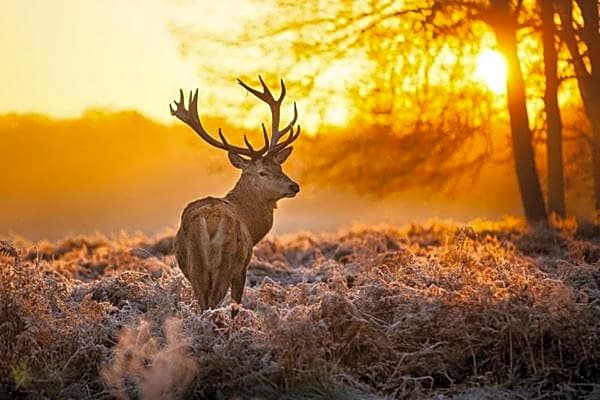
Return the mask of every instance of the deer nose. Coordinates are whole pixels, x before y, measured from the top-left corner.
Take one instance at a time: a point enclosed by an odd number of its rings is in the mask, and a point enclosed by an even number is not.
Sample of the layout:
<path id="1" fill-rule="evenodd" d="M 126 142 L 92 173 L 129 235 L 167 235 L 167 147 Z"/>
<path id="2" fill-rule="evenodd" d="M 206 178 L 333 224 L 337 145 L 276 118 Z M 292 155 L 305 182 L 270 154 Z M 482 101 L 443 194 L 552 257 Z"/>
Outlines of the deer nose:
<path id="1" fill-rule="evenodd" d="M 291 184 L 290 184 L 289 188 L 292 192 L 297 193 L 300 191 L 300 188 L 298 184 L 297 183 L 293 183 Z"/>

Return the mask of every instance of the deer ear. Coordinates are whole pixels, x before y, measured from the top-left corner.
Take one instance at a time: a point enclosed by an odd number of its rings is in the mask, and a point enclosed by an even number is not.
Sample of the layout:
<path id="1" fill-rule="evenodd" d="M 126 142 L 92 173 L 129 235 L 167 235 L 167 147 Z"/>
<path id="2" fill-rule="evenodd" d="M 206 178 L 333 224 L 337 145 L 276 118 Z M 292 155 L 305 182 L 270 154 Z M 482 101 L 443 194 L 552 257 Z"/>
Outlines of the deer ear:
<path id="1" fill-rule="evenodd" d="M 293 149 L 293 147 L 288 147 L 275 154 L 273 157 L 273 161 L 274 161 L 279 164 L 283 164 L 287 159 L 291 153 Z"/>
<path id="2" fill-rule="evenodd" d="M 248 165 L 248 161 L 237 154 L 230 152 L 228 152 L 228 157 L 232 165 L 237 168 L 244 170 L 247 166 Z"/>

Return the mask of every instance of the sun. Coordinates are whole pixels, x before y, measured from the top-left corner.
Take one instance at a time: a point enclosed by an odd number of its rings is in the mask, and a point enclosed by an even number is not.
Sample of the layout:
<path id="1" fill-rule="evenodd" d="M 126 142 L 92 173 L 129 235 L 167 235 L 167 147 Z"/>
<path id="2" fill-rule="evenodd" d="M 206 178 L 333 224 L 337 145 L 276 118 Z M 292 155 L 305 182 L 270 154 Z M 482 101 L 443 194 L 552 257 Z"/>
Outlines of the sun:
<path id="1" fill-rule="evenodd" d="M 485 49 L 479 54 L 476 60 L 475 79 L 484 84 L 491 90 L 497 94 L 504 93 L 506 89 L 506 82 L 507 68 L 505 58 L 497 51 L 489 49 Z"/>

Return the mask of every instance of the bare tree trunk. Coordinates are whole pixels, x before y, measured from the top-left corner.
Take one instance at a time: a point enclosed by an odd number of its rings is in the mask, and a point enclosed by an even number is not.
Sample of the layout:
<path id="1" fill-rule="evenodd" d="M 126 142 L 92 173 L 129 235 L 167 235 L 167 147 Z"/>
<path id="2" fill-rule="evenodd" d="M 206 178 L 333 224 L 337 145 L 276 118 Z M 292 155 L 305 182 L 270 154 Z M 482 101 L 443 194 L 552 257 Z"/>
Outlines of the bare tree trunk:
<path id="1" fill-rule="evenodd" d="M 555 33 L 553 1 L 540 0 L 542 19 L 542 29 L 544 60 L 545 86 L 544 100 L 547 129 L 547 159 L 548 209 L 549 213 L 554 213 L 562 217 L 566 217 L 562 145 L 562 123 L 557 98 L 557 92 L 559 83 L 557 75 L 557 55 L 555 45 Z"/>
<path id="2" fill-rule="evenodd" d="M 594 94 L 596 98 L 594 109 L 596 110 L 595 114 L 590 117 L 593 135 L 592 136 L 592 156 L 594 187 L 594 193 L 596 217 L 600 221 L 600 114 L 600 101 L 599 96 L 600 86 Z"/>
<path id="3" fill-rule="evenodd" d="M 532 134 L 530 129 L 526 105 L 525 88 L 517 50 L 516 33 L 516 17 L 511 16 L 508 0 L 492 0 L 489 21 L 495 32 L 499 48 L 507 59 L 508 68 L 507 81 L 508 113 L 509 112 L 515 168 L 518 180 L 522 202 L 526 219 L 530 222 L 545 221 L 547 217 L 543 196 L 536 167 L 532 142 Z"/>
<path id="4" fill-rule="evenodd" d="M 587 100 L 584 106 L 592 127 L 592 154 L 594 186 L 594 194 L 596 213 L 597 217 L 600 218 L 600 9 L 597 1 L 589 0 L 577 0 L 583 16 L 584 22 L 584 26 L 581 36 L 587 47 L 590 63 L 590 74 L 587 83 L 589 87 L 587 91 Z"/>
<path id="5" fill-rule="evenodd" d="M 592 129 L 591 142 L 594 190 L 594 199 L 597 218 L 600 218 L 600 34 L 599 11 L 597 1 L 589 0 L 576 0 L 583 17 L 583 27 L 579 32 L 575 32 L 573 17 L 573 4 L 571 0 L 561 0 L 559 9 L 561 20 L 562 30 L 561 34 L 570 52 L 584 108 Z M 586 44 L 590 67 L 589 71 L 580 52 L 579 44 L 582 40 Z"/>

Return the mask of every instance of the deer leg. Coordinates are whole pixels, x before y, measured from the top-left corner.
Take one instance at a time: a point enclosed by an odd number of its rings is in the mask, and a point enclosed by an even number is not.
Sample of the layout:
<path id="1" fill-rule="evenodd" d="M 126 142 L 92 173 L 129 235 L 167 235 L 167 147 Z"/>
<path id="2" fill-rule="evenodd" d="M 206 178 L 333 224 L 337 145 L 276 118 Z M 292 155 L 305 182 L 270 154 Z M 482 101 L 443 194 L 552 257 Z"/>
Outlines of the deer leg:
<path id="1" fill-rule="evenodd" d="M 241 305 L 243 293 L 244 288 L 246 279 L 246 268 L 243 268 L 241 274 L 236 277 L 232 280 L 231 287 L 231 293 L 232 299 L 237 305 Z M 237 315 L 238 311 L 237 307 L 232 307 L 232 319 Z"/>

